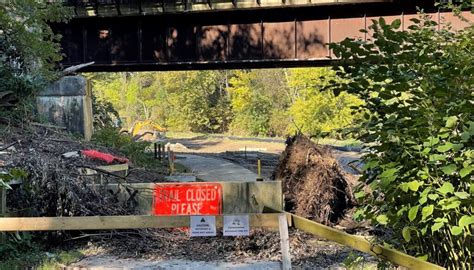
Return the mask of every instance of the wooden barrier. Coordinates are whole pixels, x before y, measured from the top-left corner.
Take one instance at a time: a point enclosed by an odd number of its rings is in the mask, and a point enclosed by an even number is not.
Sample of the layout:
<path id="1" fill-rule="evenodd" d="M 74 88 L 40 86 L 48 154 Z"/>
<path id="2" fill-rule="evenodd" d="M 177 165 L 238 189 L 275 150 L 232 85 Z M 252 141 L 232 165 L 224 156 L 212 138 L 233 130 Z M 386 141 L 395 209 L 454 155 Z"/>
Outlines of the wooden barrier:
<path id="1" fill-rule="evenodd" d="M 50 231 L 73 230 L 100 230 L 123 229 L 163 228 L 178 228 L 190 226 L 190 216 L 83 216 L 79 217 L 28 217 L 6 218 L 0 218 L 0 232 L 29 231 Z M 279 228 L 279 216 L 282 214 L 249 214 L 250 227 Z M 223 227 L 223 216 L 219 214 L 216 218 L 216 227 Z"/>
<path id="2" fill-rule="evenodd" d="M 0 218 L 0 232 L 33 231 L 87 230 L 133 229 L 150 228 L 169 228 L 190 227 L 190 216 L 84 216 L 82 217 L 36 217 Z M 351 235 L 344 232 L 292 214 L 282 213 L 249 214 L 250 222 L 250 227 L 279 228 L 282 235 L 282 252 L 288 255 L 287 235 L 282 229 L 287 223 L 282 221 L 288 219 L 281 218 L 282 214 L 291 220 L 291 224 L 298 229 L 372 255 L 410 269 L 444 269 L 443 267 L 421 260 L 393 249 L 387 248 L 369 241 L 360 236 Z M 216 216 L 216 227 L 223 227 L 223 214 Z M 286 266 L 290 263 L 289 255 L 283 257 Z"/>
<path id="3" fill-rule="evenodd" d="M 291 268 L 289 256 L 287 236 L 283 227 L 293 226 L 298 229 L 357 250 L 361 251 L 410 269 L 432 269 L 436 270 L 445 268 L 422 260 L 392 249 L 373 243 L 361 236 L 353 235 L 344 232 L 307 219 L 290 213 L 281 211 L 281 198 L 269 206 L 263 204 L 276 194 L 268 194 L 268 187 L 256 191 L 266 193 L 268 197 L 263 196 L 260 201 L 256 199 L 255 191 L 249 193 L 249 186 L 240 186 L 244 191 L 248 200 L 257 200 L 258 211 L 265 211 L 269 211 L 273 213 L 256 213 L 248 214 L 250 219 L 250 227 L 263 227 L 273 229 L 278 228 L 280 231 L 284 265 Z M 89 230 L 130 229 L 153 228 L 177 228 L 190 226 L 190 216 L 93 216 L 71 217 L 0 217 L 0 232 L 32 231 Z M 216 215 L 216 227 L 223 227 L 223 215 Z M 144 189 L 151 193 L 153 184 L 142 184 Z M 240 196 L 231 197 L 228 203 L 237 202 Z M 269 182 L 253 182 L 257 187 Z M 224 204 L 224 214 L 236 214 L 230 210 L 226 213 Z M 281 217 L 286 214 L 286 219 Z M 275 186 L 270 186 L 272 190 Z"/>
<path id="4" fill-rule="evenodd" d="M 422 260 L 411 256 L 393 249 L 387 248 L 380 245 L 370 242 L 361 236 L 353 235 L 344 232 L 321 224 L 301 217 L 290 213 L 285 213 L 291 218 L 293 226 L 298 229 L 326 239 L 372 255 L 382 259 L 387 260 L 398 265 L 406 267 L 410 269 L 423 270 L 429 270 L 445 269 L 445 268 Z"/>
<path id="5" fill-rule="evenodd" d="M 281 181 L 255 182 L 237 182 L 229 181 L 227 182 L 216 182 L 222 185 L 223 199 L 222 197 L 223 205 L 222 214 L 229 214 L 254 213 L 262 213 L 265 206 L 268 206 L 274 209 L 283 209 L 283 199 Z M 155 185 L 154 183 L 130 183 L 126 184 L 108 184 L 106 188 L 116 193 L 117 189 L 128 187 L 138 191 L 137 199 L 139 214 L 150 214 L 152 210 L 153 192 Z M 127 201 L 130 195 L 125 191 L 119 193 L 119 201 Z M 162 185 L 174 185 L 178 183 L 156 183 Z"/>

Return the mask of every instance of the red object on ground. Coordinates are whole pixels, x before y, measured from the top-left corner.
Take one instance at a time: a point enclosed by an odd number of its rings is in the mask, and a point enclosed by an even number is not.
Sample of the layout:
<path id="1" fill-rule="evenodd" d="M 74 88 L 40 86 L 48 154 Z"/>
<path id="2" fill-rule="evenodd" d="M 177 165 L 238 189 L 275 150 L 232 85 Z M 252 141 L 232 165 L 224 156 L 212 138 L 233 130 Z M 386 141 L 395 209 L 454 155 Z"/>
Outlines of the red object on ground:
<path id="1" fill-rule="evenodd" d="M 153 214 L 159 216 L 182 215 L 220 215 L 222 212 L 222 186 L 218 183 L 183 183 L 181 184 L 158 184 L 155 186 L 153 200 Z"/>
<path id="2" fill-rule="evenodd" d="M 82 150 L 81 153 L 85 156 L 92 159 L 97 159 L 105 161 L 108 164 L 110 164 L 116 161 L 120 163 L 127 163 L 130 161 L 129 160 L 125 158 L 117 157 L 113 155 L 106 153 L 101 152 L 96 150 Z"/>

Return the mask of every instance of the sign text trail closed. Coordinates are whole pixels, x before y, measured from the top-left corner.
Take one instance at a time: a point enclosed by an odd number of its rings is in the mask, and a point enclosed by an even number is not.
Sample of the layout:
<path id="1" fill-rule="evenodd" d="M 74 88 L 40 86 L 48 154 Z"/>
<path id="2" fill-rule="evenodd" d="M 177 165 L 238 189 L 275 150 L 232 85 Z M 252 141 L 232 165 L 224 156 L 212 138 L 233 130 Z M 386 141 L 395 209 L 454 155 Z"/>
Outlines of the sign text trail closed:
<path id="1" fill-rule="evenodd" d="M 180 184 L 157 184 L 154 189 L 153 208 L 153 213 L 156 215 L 218 215 L 222 213 L 222 186 L 218 183 L 184 183 Z"/>

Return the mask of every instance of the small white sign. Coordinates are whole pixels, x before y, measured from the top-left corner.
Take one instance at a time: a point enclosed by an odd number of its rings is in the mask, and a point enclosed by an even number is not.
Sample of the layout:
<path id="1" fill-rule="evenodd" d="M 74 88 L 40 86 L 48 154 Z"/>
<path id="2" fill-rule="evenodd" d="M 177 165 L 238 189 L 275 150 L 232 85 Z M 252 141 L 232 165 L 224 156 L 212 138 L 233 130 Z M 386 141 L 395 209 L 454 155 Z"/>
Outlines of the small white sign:
<path id="1" fill-rule="evenodd" d="M 248 236 L 249 234 L 249 216 L 247 215 L 233 215 L 231 216 L 224 216 L 224 222 L 223 235 L 226 236 Z"/>
<path id="2" fill-rule="evenodd" d="M 191 237 L 210 236 L 216 236 L 216 220 L 215 216 L 191 216 L 190 225 L 191 225 L 190 234 Z"/>

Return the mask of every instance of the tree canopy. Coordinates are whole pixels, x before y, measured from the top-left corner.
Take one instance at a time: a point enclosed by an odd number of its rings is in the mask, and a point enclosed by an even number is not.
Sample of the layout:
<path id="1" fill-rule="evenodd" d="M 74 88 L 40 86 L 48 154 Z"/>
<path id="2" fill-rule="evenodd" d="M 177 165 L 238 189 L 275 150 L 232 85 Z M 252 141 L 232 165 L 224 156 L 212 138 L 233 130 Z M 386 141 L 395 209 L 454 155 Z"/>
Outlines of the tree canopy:
<path id="1" fill-rule="evenodd" d="M 94 90 L 98 99 L 110 101 L 118 111 L 125 125 L 130 125 L 137 120 L 152 120 L 172 130 L 219 133 L 227 132 L 240 135 L 283 136 L 299 131 L 312 135 L 318 135 L 323 132 L 336 134 L 339 129 L 347 127 L 360 119 L 360 114 L 354 114 L 350 107 L 360 105 L 361 101 L 353 95 L 343 92 L 336 96 L 332 91 L 322 91 L 329 81 L 337 79 L 334 72 L 327 68 L 303 68 L 297 69 L 210 71 L 157 72 L 108 74 L 91 74 L 94 84 Z"/>
<path id="2" fill-rule="evenodd" d="M 48 24 L 50 22 L 63 21 L 67 19 L 67 11 L 59 4 L 45 2 L 47 1 L 24 0 L 10 1 L 0 4 L 0 80 L 2 83 L 2 89 L 0 89 L 0 111 L 3 110 L 3 114 L 8 113 L 4 110 L 11 107 L 10 99 L 21 100 L 25 97 L 38 90 L 48 81 L 54 78 L 54 74 L 56 64 L 61 58 L 59 42 L 59 36 L 54 34 Z"/>

